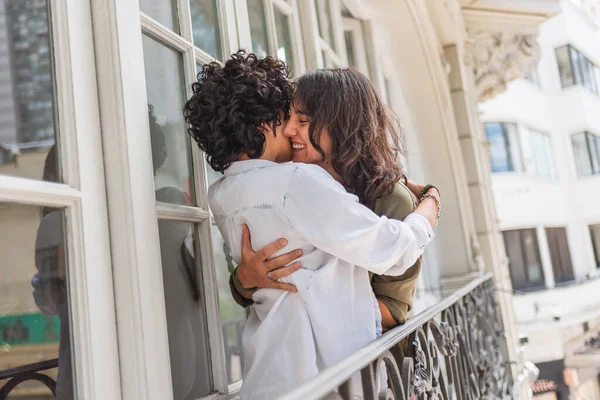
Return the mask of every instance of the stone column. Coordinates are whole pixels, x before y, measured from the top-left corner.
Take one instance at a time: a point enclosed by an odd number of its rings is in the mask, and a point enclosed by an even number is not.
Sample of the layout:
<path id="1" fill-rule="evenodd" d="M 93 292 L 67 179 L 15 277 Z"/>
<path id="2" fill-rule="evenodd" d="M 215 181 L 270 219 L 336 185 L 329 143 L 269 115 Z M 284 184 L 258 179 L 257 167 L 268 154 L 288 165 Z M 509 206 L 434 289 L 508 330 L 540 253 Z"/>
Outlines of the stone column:
<path id="1" fill-rule="evenodd" d="M 509 275 L 503 241 L 499 231 L 491 187 L 489 158 L 483 126 L 479 119 L 477 110 L 478 92 L 475 83 L 473 65 L 465 62 L 464 44 L 455 44 L 444 47 L 444 56 L 450 67 L 449 81 L 452 101 L 462 156 L 466 171 L 469 195 L 476 229 L 471 236 L 471 244 L 473 256 L 473 271 L 462 278 L 464 280 L 470 279 L 471 275 L 486 272 L 493 272 L 498 290 L 497 299 L 502 316 L 508 353 L 511 360 L 517 360 L 516 350 L 518 344 L 511 293 L 512 287 Z M 461 277 L 451 279 L 455 281 Z"/>

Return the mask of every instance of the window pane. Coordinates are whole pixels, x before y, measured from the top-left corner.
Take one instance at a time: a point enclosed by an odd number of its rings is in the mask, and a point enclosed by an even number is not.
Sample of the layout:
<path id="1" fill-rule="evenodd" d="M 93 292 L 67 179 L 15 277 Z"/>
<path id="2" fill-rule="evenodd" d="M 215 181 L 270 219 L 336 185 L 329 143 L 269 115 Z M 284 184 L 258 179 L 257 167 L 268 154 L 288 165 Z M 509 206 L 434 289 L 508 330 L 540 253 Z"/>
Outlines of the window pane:
<path id="1" fill-rule="evenodd" d="M 148 108 L 155 186 L 157 191 L 161 190 L 169 193 L 169 196 L 163 196 L 165 202 L 189 205 L 193 203 L 193 195 L 191 191 L 192 178 L 190 156 L 190 145 L 182 112 L 185 94 L 181 54 L 164 46 L 144 35 L 143 40 L 143 47 L 148 100 Z"/>
<path id="2" fill-rule="evenodd" d="M 522 150 L 520 146 L 519 133 L 518 127 L 516 124 L 508 123 L 503 124 L 508 142 L 509 155 L 513 172 L 514 171 L 521 172 L 525 171 L 525 166 L 524 164 Z"/>
<path id="3" fill-rule="evenodd" d="M 231 256 L 227 247 L 224 242 L 216 225 L 212 226 L 213 253 L 218 284 L 219 302 L 220 313 L 223 327 L 228 376 L 230 383 L 238 381 L 242 378 L 243 357 L 241 337 L 245 319 L 245 312 L 243 308 L 235 302 L 230 291 L 229 280 L 231 271 L 237 266 Z"/>
<path id="4" fill-rule="evenodd" d="M 335 43 L 334 27 L 332 21 L 331 0 L 315 0 L 315 7 L 317 12 L 318 22 L 319 34 L 331 47 L 335 51 L 337 50 Z"/>
<path id="5" fill-rule="evenodd" d="M 294 63 L 292 52 L 292 44 L 290 32 L 290 24 L 289 17 L 286 15 L 276 7 L 274 9 L 277 37 L 277 58 L 283 61 L 291 67 L 293 67 Z"/>
<path id="6" fill-rule="evenodd" d="M 491 160 L 492 172 L 504 172 L 512 170 L 510 155 L 507 147 L 507 143 L 502 124 L 498 123 L 487 123 L 485 125 L 486 135 L 490 145 Z"/>
<path id="7" fill-rule="evenodd" d="M 348 59 L 349 66 L 353 67 L 357 67 L 356 57 L 354 53 L 354 41 L 353 32 L 351 31 L 345 31 L 344 33 L 346 50 Z"/>
<path id="8" fill-rule="evenodd" d="M 596 265 L 597 268 L 600 268 L 600 224 L 596 225 L 590 226 L 590 233 L 593 247 Z"/>
<path id="9" fill-rule="evenodd" d="M 562 87 L 570 86 L 575 84 L 575 78 L 573 68 L 570 60 L 569 51 L 569 46 L 564 46 L 556 49 L 556 56 Z"/>
<path id="10" fill-rule="evenodd" d="M 140 0 L 140 10 L 147 15 L 166 27 L 176 32 L 179 32 L 178 24 L 176 0 Z"/>
<path id="11" fill-rule="evenodd" d="M 593 93 L 597 93 L 593 67 L 593 64 L 585 57 L 581 55 L 582 70 L 583 86 L 588 90 Z"/>
<path id="12" fill-rule="evenodd" d="M 258 57 L 266 57 L 269 51 L 268 34 L 267 34 L 265 13 L 264 9 L 263 0 L 247 0 L 248 12 L 251 34 L 252 50 Z"/>
<path id="13" fill-rule="evenodd" d="M 565 228 L 546 228 L 546 234 L 553 268 L 554 278 L 557 283 L 572 281 L 574 277 L 571 261 L 570 251 Z"/>
<path id="14" fill-rule="evenodd" d="M 535 229 L 527 229 L 521 230 L 523 251 L 525 260 L 528 280 L 531 285 L 539 284 L 543 284 L 543 277 L 541 261 L 539 253 L 539 248 Z"/>
<path id="15" fill-rule="evenodd" d="M 593 170 L 594 174 L 600 174 L 600 136 L 598 136 L 588 133 L 587 137 L 588 139 L 588 146 L 590 150 L 590 155 L 591 157 Z"/>
<path id="16" fill-rule="evenodd" d="M 525 262 L 523 255 L 519 231 L 505 231 L 503 235 L 507 256 L 509 260 L 509 267 L 513 288 L 518 289 L 528 286 L 527 281 L 527 277 L 525 269 Z"/>
<path id="17" fill-rule="evenodd" d="M 581 55 L 577 50 L 572 47 L 569 47 L 574 72 L 575 82 L 577 84 L 582 84 L 583 80 L 582 71 L 582 62 L 583 60 Z"/>
<path id="18" fill-rule="evenodd" d="M 52 181 L 60 181 L 60 174 L 58 152 L 55 146 L 56 135 L 53 62 L 49 20 L 49 1 L 0 0 L 0 174 Z"/>
<path id="19" fill-rule="evenodd" d="M 222 58 L 219 26 L 218 21 L 217 6 L 215 0 L 190 0 L 190 8 L 192 23 L 194 45 L 218 59 Z"/>
<path id="20" fill-rule="evenodd" d="M 71 337 L 67 283 L 68 270 L 63 225 L 63 212 L 59 209 L 9 203 L 0 203 L 0 251 L 2 258 L 0 265 L 0 348 L 0 371 L 18 367 L 26 368 L 27 372 L 21 372 L 14 375 L 20 377 L 36 370 L 40 363 L 49 362 L 48 368 L 39 372 L 56 380 L 57 398 L 74 400 L 73 385 Z M 51 399 L 55 398 L 46 386 L 34 380 L 26 380 L 10 392 L 8 399 L 22 398 Z M 8 381 L 0 381 L 0 389 Z"/>
<path id="21" fill-rule="evenodd" d="M 585 133 L 580 133 L 571 136 L 572 142 L 574 157 L 577 173 L 580 177 L 589 175 L 593 173 L 589 150 L 588 149 L 586 135 Z"/>
<path id="22" fill-rule="evenodd" d="M 194 224 L 190 223 L 161 220 L 158 223 L 159 230 L 168 334 L 174 399 L 192 400 L 208 395 L 211 391 L 210 356 L 205 309 L 203 305 L 201 277 L 197 269 L 195 230 Z M 157 193 L 157 201 L 161 200 Z"/>

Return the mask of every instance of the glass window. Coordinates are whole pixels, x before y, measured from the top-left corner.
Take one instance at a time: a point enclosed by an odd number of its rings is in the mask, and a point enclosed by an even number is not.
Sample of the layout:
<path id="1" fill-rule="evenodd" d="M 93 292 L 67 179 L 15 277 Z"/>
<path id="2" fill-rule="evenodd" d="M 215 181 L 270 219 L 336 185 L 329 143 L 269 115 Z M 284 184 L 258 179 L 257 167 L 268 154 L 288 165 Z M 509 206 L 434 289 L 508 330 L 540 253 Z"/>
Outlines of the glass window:
<path id="1" fill-rule="evenodd" d="M 539 288 L 544 287 L 544 278 L 536 233 L 536 229 L 523 229 L 503 232 L 503 236 L 507 255 L 509 259 L 509 267 L 513 288 L 517 290 L 531 288 Z"/>
<path id="2" fill-rule="evenodd" d="M 574 277 L 571 261 L 570 251 L 565 228 L 546 228 L 546 234 L 552 263 L 554 278 L 556 283 L 572 281 Z"/>
<path id="3" fill-rule="evenodd" d="M 216 0 L 190 0 L 190 8 L 192 23 L 193 37 L 194 45 L 218 59 L 222 59 L 222 54 L 220 38 Z"/>
<path id="4" fill-rule="evenodd" d="M 318 24 L 319 32 L 320 37 L 328 43 L 331 48 L 335 51 L 336 49 L 335 43 L 334 26 L 332 21 L 332 17 L 331 0 L 315 0 L 315 6 L 317 13 Z"/>
<path id="5" fill-rule="evenodd" d="M 174 399 L 193 400 L 211 393 L 212 389 L 206 313 L 202 298 L 202 281 L 196 259 L 196 237 L 194 224 L 186 222 L 159 220 L 158 225 L 163 276 L 168 335 Z M 160 201 L 160 189 L 157 193 L 157 200 Z"/>
<path id="6" fill-rule="evenodd" d="M 56 128 L 53 62 L 49 21 L 49 2 L 44 0 L 33 1 L 7 0 L 0 0 L 0 98 L 2 103 L 0 109 L 0 174 L 56 182 L 61 180 L 58 164 L 59 152 L 55 146 L 56 138 Z"/>
<path id="7" fill-rule="evenodd" d="M 0 317 L 0 373 L 7 374 L 9 369 L 20 368 L 11 375 L 20 377 L 38 371 L 56 382 L 56 397 L 68 400 L 74 399 L 70 320 L 69 315 L 70 305 L 67 286 L 68 274 L 68 264 L 64 228 L 64 216 L 61 209 L 9 203 L 0 203 L 0 251 L 2 255 L 0 266 L 0 302 L 2 310 Z M 29 379 L 16 387 L 8 394 L 9 399 L 23 398 L 50 399 L 56 398 L 47 386 L 35 380 Z M 6 384 L 7 380 L 0 380 L 0 389 Z"/>
<path id="8" fill-rule="evenodd" d="M 555 178 L 555 169 L 550 136 L 533 130 L 526 127 L 521 127 L 522 131 L 521 139 L 522 151 L 526 171 L 530 174 L 538 177 L 550 179 Z"/>
<path id="9" fill-rule="evenodd" d="M 143 45 L 148 102 L 148 111 L 155 183 L 156 191 L 166 194 L 156 201 L 189 205 L 193 204 L 193 196 L 191 188 L 192 177 L 190 157 L 190 142 L 186 132 L 186 127 L 182 112 L 185 96 L 183 75 L 182 58 L 180 54 L 144 35 L 143 40 Z"/>
<path id="10" fill-rule="evenodd" d="M 263 0 L 247 0 L 248 16 L 250 25 L 252 46 L 252 50 L 258 57 L 267 57 L 269 50 L 269 45 L 266 21 L 265 10 Z"/>
<path id="11" fill-rule="evenodd" d="M 575 162 L 578 176 L 583 177 L 595 174 L 600 174 L 600 136 L 592 134 L 588 132 L 576 134 L 571 137 Z"/>
<path id="12" fill-rule="evenodd" d="M 485 126 L 487 138 L 490 144 L 492 171 L 493 172 L 522 171 L 523 167 L 520 152 L 517 129 L 516 125 L 512 124 L 494 123 L 487 123 Z"/>
<path id="13" fill-rule="evenodd" d="M 563 46 L 555 50 L 557 61 L 562 87 L 570 86 L 575 84 L 575 78 L 573 69 L 570 58 L 569 50 L 569 46 Z"/>
<path id="14" fill-rule="evenodd" d="M 178 32 L 179 30 L 178 24 L 176 0 L 140 0 L 140 10 L 161 24 L 173 31 Z"/>
<path id="15" fill-rule="evenodd" d="M 228 249 L 216 225 L 213 225 L 212 230 L 213 253 L 218 285 L 219 303 L 220 313 L 223 326 L 223 330 L 228 378 L 230 383 L 236 382 L 242 379 L 243 357 L 241 337 L 245 319 L 245 310 L 235 302 L 230 291 L 229 279 L 231 273 L 236 266 Z"/>
<path id="16" fill-rule="evenodd" d="M 600 224 L 596 224 L 598 225 L 593 225 L 589 227 L 595 259 L 597 269 L 598 268 L 600 268 Z"/>
<path id="17" fill-rule="evenodd" d="M 283 61 L 290 66 L 294 66 L 294 62 L 292 54 L 292 42 L 290 32 L 290 27 L 291 25 L 288 16 L 276 7 L 274 7 L 275 21 L 277 36 L 277 58 Z"/>
<path id="18" fill-rule="evenodd" d="M 568 45 L 556 49 L 556 54 L 559 71 L 561 78 L 562 87 L 569 86 L 575 84 L 579 84 L 585 87 L 590 92 L 598 94 L 598 83 L 597 78 L 598 76 L 597 67 L 584 55 L 572 46 Z"/>

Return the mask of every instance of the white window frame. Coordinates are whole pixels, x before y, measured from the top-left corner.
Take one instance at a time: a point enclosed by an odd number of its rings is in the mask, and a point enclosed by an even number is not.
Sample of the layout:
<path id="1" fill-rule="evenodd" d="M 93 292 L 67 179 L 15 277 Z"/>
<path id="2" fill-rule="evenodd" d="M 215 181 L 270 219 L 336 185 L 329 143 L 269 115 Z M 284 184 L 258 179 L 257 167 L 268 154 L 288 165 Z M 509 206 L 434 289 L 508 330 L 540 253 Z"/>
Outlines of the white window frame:
<path id="1" fill-rule="evenodd" d="M 366 43 L 363 31 L 363 25 L 362 21 L 354 18 L 343 17 L 343 26 L 344 34 L 348 32 L 352 35 L 352 46 L 354 55 L 356 59 L 356 69 L 368 76 L 370 75 L 367 59 L 366 47 Z"/>
<path id="2" fill-rule="evenodd" d="M 204 399 L 228 398 L 236 395 L 241 385 L 241 381 L 229 385 L 228 379 L 216 276 L 212 247 L 211 220 L 206 191 L 207 173 L 203 154 L 193 142 L 191 147 L 196 206 L 181 206 L 156 202 L 149 132 L 146 87 L 142 40 L 142 33 L 178 52 L 182 55 L 187 98 L 191 95 L 191 83 L 196 80 L 197 64 L 219 61 L 194 45 L 188 0 L 176 0 L 180 34 L 175 33 L 141 12 L 138 1 L 119 1 L 91 0 L 94 7 L 93 13 L 99 76 L 100 98 L 106 165 L 115 166 L 107 169 L 107 185 L 114 270 L 123 397 L 161 400 L 173 398 L 160 248 L 157 220 L 162 219 L 196 223 L 201 250 L 201 271 L 207 319 L 209 347 L 211 351 L 212 383 L 215 391 Z M 221 0 L 216 2 L 221 42 L 221 55 L 226 59 L 240 47 L 237 21 L 243 21 L 245 0 Z"/>
<path id="3" fill-rule="evenodd" d="M 9 176 L 0 176 L 0 201 L 5 202 L 60 208 L 64 211 L 67 260 L 67 278 L 73 371 L 74 392 L 79 399 L 121 399 L 120 366 L 118 360 L 117 333 L 109 241 L 103 158 L 98 109 L 90 4 L 84 1 L 61 1 L 51 1 L 50 21 L 52 37 L 56 108 L 58 120 L 56 133 L 63 183 L 44 182 Z"/>

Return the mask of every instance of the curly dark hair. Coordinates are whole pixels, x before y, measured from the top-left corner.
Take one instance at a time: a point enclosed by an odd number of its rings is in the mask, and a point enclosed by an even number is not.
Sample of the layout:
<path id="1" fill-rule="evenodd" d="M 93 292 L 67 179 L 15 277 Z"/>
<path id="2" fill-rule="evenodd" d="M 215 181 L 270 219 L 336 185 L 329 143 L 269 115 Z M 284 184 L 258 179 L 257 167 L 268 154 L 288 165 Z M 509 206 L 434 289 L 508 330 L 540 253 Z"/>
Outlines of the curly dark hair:
<path id="1" fill-rule="evenodd" d="M 239 159 L 240 154 L 246 154 L 251 158 L 259 158 L 263 153 L 265 144 L 264 125 L 271 125 L 275 135 L 276 126 L 281 124 L 280 111 L 288 112 L 295 85 L 290 80 L 290 70 L 284 62 L 271 57 L 259 58 L 254 54 L 241 50 L 236 53 L 222 66 L 215 62 L 204 65 L 202 70 L 198 75 L 198 81 L 192 85 L 193 94 L 184 107 L 184 117 L 189 125 L 188 132 L 206 154 L 207 161 L 214 170 L 222 172 Z"/>
<path id="2" fill-rule="evenodd" d="M 332 140 L 332 152 L 330 161 L 335 171 L 341 176 L 348 191 L 358 196 L 361 203 L 372 208 L 376 199 L 392 192 L 395 184 L 401 180 L 406 181 L 406 176 L 398 155 L 404 153 L 401 142 L 401 131 L 398 119 L 381 99 L 377 91 L 367 77 L 353 68 L 347 69 L 322 69 L 310 71 L 297 80 L 293 104 L 296 109 L 307 116 L 309 121 L 309 140 L 325 161 L 326 156 L 319 144 L 321 135 L 326 131 Z"/>

